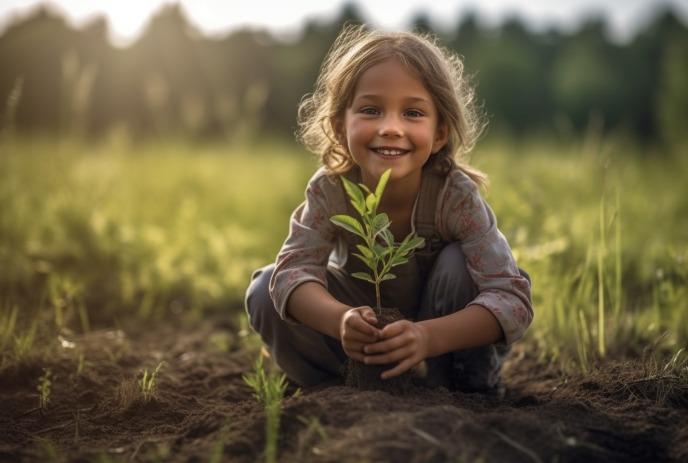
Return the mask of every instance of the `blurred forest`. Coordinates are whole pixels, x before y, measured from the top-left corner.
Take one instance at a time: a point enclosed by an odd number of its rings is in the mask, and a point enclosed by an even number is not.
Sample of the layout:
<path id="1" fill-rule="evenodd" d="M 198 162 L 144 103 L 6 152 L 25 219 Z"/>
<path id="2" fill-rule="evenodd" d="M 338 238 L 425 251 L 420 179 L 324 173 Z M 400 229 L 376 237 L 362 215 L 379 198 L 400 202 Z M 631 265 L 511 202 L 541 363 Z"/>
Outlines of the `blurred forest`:
<path id="1" fill-rule="evenodd" d="M 108 40 L 108 23 L 101 17 L 77 29 L 50 8 L 42 7 L 9 25 L 0 37 L 0 125 L 20 132 L 99 136 L 123 129 L 137 137 L 182 134 L 192 137 L 232 139 L 258 133 L 291 134 L 294 130 L 298 102 L 313 86 L 321 61 L 344 22 L 366 22 L 354 4 L 347 4 L 332 22 L 308 22 L 297 39 L 286 43 L 261 30 L 235 30 L 222 37 L 205 36 L 189 23 L 180 5 L 166 5 L 153 16 L 139 38 L 127 48 L 114 47 Z M 574 135 L 594 122 L 607 130 L 618 130 L 648 142 L 679 140 L 688 121 L 688 29 L 670 9 L 662 9 L 646 22 L 630 41 L 620 44 L 609 39 L 604 18 L 590 18 L 575 32 L 565 33 L 552 29 L 542 33 L 533 32 L 515 17 L 492 29 L 482 25 L 476 15 L 459 16 L 453 31 L 435 31 L 428 17 L 421 14 L 412 19 L 412 29 L 436 33 L 443 44 L 464 56 L 493 131 L 515 135 L 554 133 Z"/>

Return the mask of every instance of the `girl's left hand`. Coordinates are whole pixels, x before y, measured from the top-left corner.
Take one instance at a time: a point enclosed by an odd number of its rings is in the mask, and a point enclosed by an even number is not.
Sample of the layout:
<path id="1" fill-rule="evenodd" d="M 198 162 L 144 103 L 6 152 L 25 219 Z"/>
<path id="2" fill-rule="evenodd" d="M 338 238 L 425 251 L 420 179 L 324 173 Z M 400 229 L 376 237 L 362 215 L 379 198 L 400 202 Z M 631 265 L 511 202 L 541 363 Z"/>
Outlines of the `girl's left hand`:
<path id="1" fill-rule="evenodd" d="M 364 364 L 383 364 L 399 362 L 397 366 L 382 373 L 381 378 L 386 379 L 400 375 L 421 362 L 427 357 L 429 337 L 425 327 L 408 320 L 400 320 L 384 327 L 380 333 L 381 341 L 367 345 L 364 349 Z"/>

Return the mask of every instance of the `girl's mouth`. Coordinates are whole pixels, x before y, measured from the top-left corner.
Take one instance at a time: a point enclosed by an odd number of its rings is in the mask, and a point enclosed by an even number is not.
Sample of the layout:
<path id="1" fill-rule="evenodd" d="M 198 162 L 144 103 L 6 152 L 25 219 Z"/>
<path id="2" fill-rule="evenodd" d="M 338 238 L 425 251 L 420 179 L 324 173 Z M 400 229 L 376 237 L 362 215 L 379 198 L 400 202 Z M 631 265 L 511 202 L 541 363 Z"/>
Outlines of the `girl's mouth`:
<path id="1" fill-rule="evenodd" d="M 375 153 L 384 158 L 390 159 L 400 157 L 408 153 L 410 151 L 396 148 L 391 148 L 381 147 L 379 148 L 371 148 Z"/>

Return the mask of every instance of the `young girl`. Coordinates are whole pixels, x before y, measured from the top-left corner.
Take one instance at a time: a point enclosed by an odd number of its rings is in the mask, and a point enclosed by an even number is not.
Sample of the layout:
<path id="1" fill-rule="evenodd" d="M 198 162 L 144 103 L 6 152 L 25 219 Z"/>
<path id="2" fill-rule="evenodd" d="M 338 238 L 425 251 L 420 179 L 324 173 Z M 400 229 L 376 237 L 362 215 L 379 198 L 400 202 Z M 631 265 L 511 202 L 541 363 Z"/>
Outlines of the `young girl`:
<path id="1" fill-rule="evenodd" d="M 313 94 L 304 99 L 299 109 L 300 136 L 306 147 L 318 155 L 323 165 L 308 182 L 305 201 L 292 213 L 289 234 L 274 263 L 254 272 L 246 297 L 246 308 L 251 325 L 260 335 L 278 364 L 293 381 L 308 387 L 336 377 L 347 357 L 369 364 L 394 364 L 381 375 L 384 380 L 413 369 L 426 385 L 465 390 L 495 390 L 499 384 L 500 367 L 510 345 L 522 336 L 533 319 L 529 277 L 517 267 L 506 239 L 497 228 L 495 217 L 478 190 L 486 181 L 485 175 L 461 162 L 462 156 L 471 149 L 481 129 L 472 104 L 474 95 L 463 76 L 461 60 L 426 37 L 410 33 L 390 33 L 349 26 L 338 37 L 325 60 Z M 349 204 L 341 182 L 342 175 L 373 190 L 383 172 L 391 168 L 391 175 L 378 210 L 390 216 L 392 233 L 399 242 L 411 231 L 425 238 L 426 245 L 405 264 L 393 270 L 397 278 L 382 283 L 382 304 L 399 308 L 407 318 L 376 329 L 374 286 L 349 276 L 363 264 L 353 256 L 352 236 L 329 221 L 334 214 L 356 215 Z"/>

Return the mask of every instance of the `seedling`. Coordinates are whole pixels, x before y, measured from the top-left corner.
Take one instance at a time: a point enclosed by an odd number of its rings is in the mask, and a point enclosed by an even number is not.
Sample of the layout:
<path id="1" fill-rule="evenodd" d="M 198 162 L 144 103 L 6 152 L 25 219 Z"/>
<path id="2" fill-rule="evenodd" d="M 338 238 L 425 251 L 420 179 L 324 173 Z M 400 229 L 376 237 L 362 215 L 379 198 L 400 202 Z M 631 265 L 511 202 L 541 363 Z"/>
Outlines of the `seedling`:
<path id="1" fill-rule="evenodd" d="M 358 258 L 370 269 L 370 273 L 362 272 L 353 272 L 351 276 L 366 281 L 375 285 L 376 299 L 376 313 L 381 314 L 380 288 L 381 282 L 397 278 L 390 271 L 393 267 L 407 263 L 408 258 L 415 249 L 424 246 L 425 240 L 414 233 L 408 234 L 400 244 L 395 244 L 394 236 L 390 230 L 391 221 L 386 213 L 376 213 L 392 169 L 388 169 L 383 173 L 378 182 L 374 192 L 362 183 L 357 185 L 342 176 L 344 187 L 351 203 L 361 217 L 360 221 L 355 218 L 345 214 L 336 215 L 330 218 L 334 224 L 360 237 L 364 243 L 355 246 L 360 253 L 352 253 Z"/>
<path id="2" fill-rule="evenodd" d="M 39 406 L 41 410 L 45 410 L 47 406 L 50 401 L 51 385 L 51 381 L 52 373 L 50 368 L 44 369 L 43 370 L 43 375 L 39 378 L 39 382 L 37 388 L 39 395 Z"/>
<path id="3" fill-rule="evenodd" d="M 151 374 L 147 369 L 144 370 L 142 378 L 138 382 L 139 387 L 145 402 L 149 402 L 153 397 L 157 389 L 157 375 L 162 366 L 164 362 L 162 360 Z"/>
<path id="4" fill-rule="evenodd" d="M 243 376 L 244 382 L 253 390 L 253 394 L 257 401 L 264 405 L 266 416 L 266 444 L 265 455 L 267 463 L 272 463 L 276 461 L 277 455 L 277 447 L 281 409 L 281 403 L 286 387 L 286 375 L 267 374 L 263 366 L 263 357 L 259 356 L 254 366 L 254 372 Z"/>

